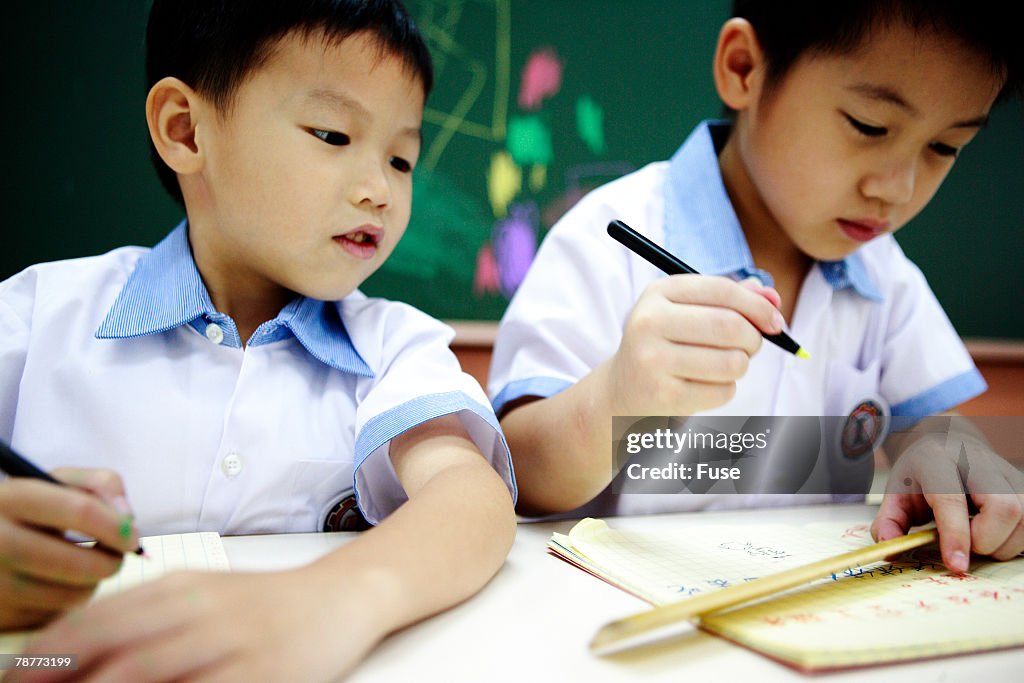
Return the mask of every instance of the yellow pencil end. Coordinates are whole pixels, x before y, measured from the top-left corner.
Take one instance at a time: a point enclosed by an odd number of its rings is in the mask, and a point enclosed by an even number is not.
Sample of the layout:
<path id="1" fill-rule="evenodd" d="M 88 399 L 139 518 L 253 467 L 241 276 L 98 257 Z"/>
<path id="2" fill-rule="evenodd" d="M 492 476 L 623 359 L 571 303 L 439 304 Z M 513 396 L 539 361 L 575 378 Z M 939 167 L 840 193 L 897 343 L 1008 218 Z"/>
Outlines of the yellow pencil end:
<path id="1" fill-rule="evenodd" d="M 806 350 L 801 347 L 796 351 L 795 355 L 800 358 L 805 359 L 810 359 L 810 354 Z"/>

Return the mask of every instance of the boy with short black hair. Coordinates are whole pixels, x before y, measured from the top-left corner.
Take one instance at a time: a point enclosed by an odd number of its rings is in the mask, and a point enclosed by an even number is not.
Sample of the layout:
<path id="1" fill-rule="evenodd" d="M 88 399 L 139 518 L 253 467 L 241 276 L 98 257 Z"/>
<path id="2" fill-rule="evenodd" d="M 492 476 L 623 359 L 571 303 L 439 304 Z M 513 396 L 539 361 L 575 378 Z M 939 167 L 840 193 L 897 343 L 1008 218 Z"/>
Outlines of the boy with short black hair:
<path id="1" fill-rule="evenodd" d="M 785 502 L 796 499 L 614 493 L 609 483 L 618 474 L 611 458 L 612 416 L 711 415 L 851 415 L 868 404 L 882 423 L 892 416 L 912 419 L 947 411 L 984 390 L 984 382 L 921 274 L 890 236 L 926 206 L 961 150 L 984 125 L 993 101 L 1020 87 L 1020 42 L 997 4 L 929 1 L 777 2 L 738 1 L 719 35 L 713 69 L 716 87 L 735 122 L 700 124 L 669 162 L 656 163 L 594 191 L 553 226 L 499 328 L 490 378 L 491 396 L 514 453 L 522 512 L 604 515 Z M 893 537 L 935 516 L 946 566 L 965 572 L 970 551 L 1007 560 L 1024 548 L 1024 476 L 984 446 L 978 434 L 966 427 L 961 439 L 972 447 L 966 487 L 981 512 L 969 521 L 955 458 L 935 436 L 901 431 L 885 443 L 889 455 L 900 455 L 890 482 L 912 481 L 912 488 L 887 495 L 872 529 L 878 539 Z M 706 275 L 666 276 L 603 234 L 612 219 L 622 219 Z M 813 357 L 801 361 L 771 345 L 762 345 L 762 334 L 782 331 L 789 319 L 793 336 Z"/>
<path id="2" fill-rule="evenodd" d="M 397 0 L 237 1 L 155 0 L 148 29 L 147 121 L 164 184 L 182 201 L 188 217 L 152 250 L 128 246 L 98 257 L 34 266 L 0 285 L 0 437 L 48 470 L 61 463 L 68 488 L 21 480 L 0 481 L 0 539 L 7 559 L 0 570 L 0 619 L 5 628 L 34 626 L 87 599 L 99 579 L 115 571 L 119 560 L 56 537 L 70 527 L 127 551 L 144 535 L 209 530 L 235 534 L 333 530 L 379 524 L 361 537 L 309 566 L 289 571 L 244 575 L 180 574 L 88 606 L 52 624 L 29 647 L 34 652 L 75 652 L 79 671 L 119 680 L 172 679 L 202 675 L 231 680 L 328 680 L 347 672 L 387 633 L 451 606 L 475 593 L 499 568 L 514 536 L 514 487 L 507 447 L 484 395 L 447 349 L 451 330 L 406 305 L 363 297 L 356 289 L 389 255 L 408 224 L 424 101 L 433 81 L 429 54 L 413 23 Z M 119 533 L 126 516 L 133 513 L 139 532 Z"/>

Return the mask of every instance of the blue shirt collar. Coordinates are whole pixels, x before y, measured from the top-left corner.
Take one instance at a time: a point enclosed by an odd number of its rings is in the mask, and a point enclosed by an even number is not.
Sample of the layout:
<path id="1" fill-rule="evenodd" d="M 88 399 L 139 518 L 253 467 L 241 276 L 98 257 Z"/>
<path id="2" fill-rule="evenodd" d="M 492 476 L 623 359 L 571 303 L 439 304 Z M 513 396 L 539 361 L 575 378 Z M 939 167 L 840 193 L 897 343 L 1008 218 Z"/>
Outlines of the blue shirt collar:
<path id="1" fill-rule="evenodd" d="M 192 256 L 188 240 L 187 222 L 183 221 L 148 253 L 141 257 L 95 335 L 99 339 L 124 339 L 161 333 L 188 324 L 203 332 L 212 321 L 235 329 L 229 317 L 215 310 Z M 322 363 L 341 371 L 372 378 L 373 373 L 354 347 L 335 304 L 299 296 L 283 308 L 275 319 L 262 324 L 254 333 L 250 345 L 268 344 L 292 334 L 307 352 Z M 240 346 L 235 332 L 234 344 Z"/>
<path id="2" fill-rule="evenodd" d="M 665 190 L 665 247 L 702 273 L 721 275 L 738 274 L 742 277 L 756 275 L 770 285 L 771 276 L 755 268 L 746 239 L 725 188 L 718 162 L 717 151 L 728 135 L 731 123 L 719 121 L 704 121 L 694 130 L 670 160 Z M 832 262 L 819 262 L 819 267 L 827 282 L 836 290 L 850 288 L 868 300 L 881 301 L 882 296 L 871 278 L 860 254 L 855 252 L 844 260 Z"/>

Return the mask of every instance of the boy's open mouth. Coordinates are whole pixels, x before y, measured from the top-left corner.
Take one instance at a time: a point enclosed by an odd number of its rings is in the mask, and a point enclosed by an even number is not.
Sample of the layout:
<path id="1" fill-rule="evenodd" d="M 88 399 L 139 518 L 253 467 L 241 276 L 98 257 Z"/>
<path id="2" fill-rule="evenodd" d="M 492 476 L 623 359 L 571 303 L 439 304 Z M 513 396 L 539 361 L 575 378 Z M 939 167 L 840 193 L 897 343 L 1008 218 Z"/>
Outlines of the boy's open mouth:
<path id="1" fill-rule="evenodd" d="M 847 236 L 852 239 L 859 242 L 866 242 L 877 237 L 885 232 L 888 226 L 887 223 L 880 221 L 839 219 L 838 222 L 840 227 Z"/>
<path id="2" fill-rule="evenodd" d="M 373 226 L 363 226 L 354 230 L 333 237 L 334 241 L 344 248 L 347 252 L 359 258 L 370 258 L 376 253 L 377 247 L 383 236 L 383 229 Z"/>

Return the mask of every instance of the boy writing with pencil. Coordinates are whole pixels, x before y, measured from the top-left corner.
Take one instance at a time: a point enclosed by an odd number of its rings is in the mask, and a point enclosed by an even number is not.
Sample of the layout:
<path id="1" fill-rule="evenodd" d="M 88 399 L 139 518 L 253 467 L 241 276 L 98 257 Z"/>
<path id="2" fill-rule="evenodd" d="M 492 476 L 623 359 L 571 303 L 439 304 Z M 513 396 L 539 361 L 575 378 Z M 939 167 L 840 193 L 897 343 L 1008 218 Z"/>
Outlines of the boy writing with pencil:
<path id="1" fill-rule="evenodd" d="M 346 673 L 387 633 L 454 605 L 480 589 L 502 564 L 514 536 L 513 483 L 507 448 L 485 396 L 448 351 L 449 329 L 406 305 L 364 298 L 355 288 L 387 259 L 409 222 L 412 172 L 420 149 L 422 111 L 433 80 L 430 57 L 418 30 L 397 0 L 219 2 L 155 0 L 147 32 L 147 120 L 161 181 L 183 204 L 187 218 L 152 250 L 128 247 L 92 258 L 35 266 L 0 285 L 0 438 L 40 465 L 72 486 L 18 478 L 0 482 L 0 621 L 5 629 L 39 625 L 82 601 L 119 563 L 112 553 L 78 547 L 59 537 L 68 528 L 93 536 L 107 549 L 131 551 L 141 535 L 212 530 L 227 534 L 303 532 L 376 526 L 355 541 L 299 570 L 235 575 L 181 573 L 98 602 L 54 622 L 30 644 L 30 652 L 75 652 L 78 672 L 111 679 L 329 680 Z"/>
<path id="2" fill-rule="evenodd" d="M 669 162 L 656 163 L 592 192 L 553 227 L 502 321 L 495 347 L 489 388 L 516 461 L 521 511 L 532 514 L 627 514 L 770 502 L 731 495 L 720 498 L 666 494 L 616 494 L 608 485 L 618 474 L 612 460 L 612 416 L 773 415 L 858 415 L 911 420 L 952 410 L 986 386 L 923 277 L 891 237 L 929 202 L 962 149 L 984 125 L 994 101 L 1020 86 L 1020 47 L 999 7 L 988 3 L 889 1 L 775 3 L 739 0 L 720 33 L 712 69 L 717 90 L 735 116 L 731 124 L 701 123 Z M 886 496 L 871 530 L 878 540 L 894 537 L 934 517 L 940 532 L 943 561 L 953 570 L 966 571 L 971 551 L 1005 560 L 1024 550 L 1024 476 L 992 452 L 969 426 L 956 426 L 955 442 L 968 444 L 969 467 L 958 467 L 958 453 L 946 453 L 947 436 L 903 429 L 886 440 L 885 451 L 896 460 L 890 482 L 911 484 Z M 704 274 L 667 276 L 604 235 L 607 225 L 619 218 Z M 804 361 L 761 339 L 787 329 L 812 357 Z M 971 520 L 960 479 L 980 512 Z"/>

